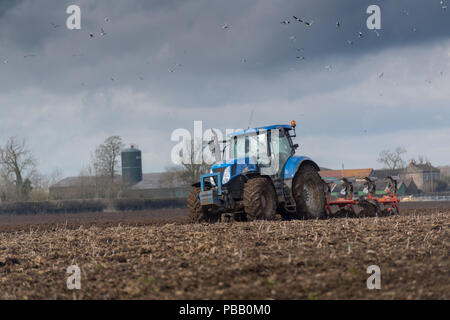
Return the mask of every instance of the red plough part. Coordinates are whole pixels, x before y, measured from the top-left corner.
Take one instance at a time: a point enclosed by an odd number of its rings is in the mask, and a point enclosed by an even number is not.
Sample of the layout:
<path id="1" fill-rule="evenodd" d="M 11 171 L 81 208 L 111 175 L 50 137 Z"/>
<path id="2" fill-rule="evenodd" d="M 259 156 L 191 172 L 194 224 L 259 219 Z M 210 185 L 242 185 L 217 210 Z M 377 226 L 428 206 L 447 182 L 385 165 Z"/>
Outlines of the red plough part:
<path id="1" fill-rule="evenodd" d="M 347 217 L 383 216 L 395 215 L 399 213 L 399 200 L 397 194 L 397 182 L 398 178 L 389 176 L 385 179 L 379 181 L 386 181 L 385 194 L 381 196 L 377 196 L 376 191 L 376 183 L 377 179 L 373 177 L 368 177 L 361 179 L 352 179 L 344 178 L 339 181 L 323 179 L 326 185 L 327 200 L 326 207 L 326 211 L 330 217 L 344 216 Z M 354 188 L 354 184 L 358 184 L 363 186 L 363 196 L 355 195 Z M 339 198 L 332 200 L 332 192 L 339 186 L 340 187 Z"/>

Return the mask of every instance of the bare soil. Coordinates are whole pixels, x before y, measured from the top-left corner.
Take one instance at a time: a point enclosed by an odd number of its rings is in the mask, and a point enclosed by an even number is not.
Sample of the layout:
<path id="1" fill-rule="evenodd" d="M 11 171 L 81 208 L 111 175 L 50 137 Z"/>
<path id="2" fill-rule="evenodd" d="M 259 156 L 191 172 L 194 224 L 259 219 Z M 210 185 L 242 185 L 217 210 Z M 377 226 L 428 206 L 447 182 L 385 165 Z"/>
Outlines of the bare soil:
<path id="1" fill-rule="evenodd" d="M 450 219 L 450 202 L 440 203 L 402 203 L 400 216 L 356 219 L 346 218 L 323 220 L 201 224 L 188 224 L 186 210 L 165 210 L 141 212 L 61 215 L 0 216 L 0 299 L 450 299 L 449 231 Z M 81 290 L 68 290 L 66 284 L 68 266 L 77 264 L 81 269 Z M 381 290 L 367 290 L 366 282 L 370 275 L 365 272 L 370 265 L 378 265 L 381 270 Z"/>

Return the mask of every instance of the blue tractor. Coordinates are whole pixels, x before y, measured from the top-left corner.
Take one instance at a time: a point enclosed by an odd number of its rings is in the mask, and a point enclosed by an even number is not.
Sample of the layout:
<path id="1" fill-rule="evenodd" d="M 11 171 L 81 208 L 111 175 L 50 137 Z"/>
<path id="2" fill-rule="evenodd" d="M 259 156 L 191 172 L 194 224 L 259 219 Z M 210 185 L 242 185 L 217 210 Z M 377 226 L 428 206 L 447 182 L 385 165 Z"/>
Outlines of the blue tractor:
<path id="1" fill-rule="evenodd" d="M 278 212 L 285 219 L 304 219 L 309 218 L 318 219 L 326 216 L 326 194 L 323 182 L 319 174 L 320 169 L 318 165 L 308 157 L 296 155 L 297 144 L 294 144 L 292 138 L 296 136 L 295 130 L 296 124 L 294 120 L 290 125 L 277 125 L 255 128 L 235 133 L 226 141 L 222 141 L 229 146 L 229 156 L 230 160 L 222 161 L 212 166 L 211 173 L 202 175 L 200 181 L 193 185 L 187 201 L 191 222 L 212 222 L 220 220 L 223 213 L 231 215 L 237 220 L 274 220 Z M 218 145 L 216 140 L 210 150 L 214 152 Z"/>

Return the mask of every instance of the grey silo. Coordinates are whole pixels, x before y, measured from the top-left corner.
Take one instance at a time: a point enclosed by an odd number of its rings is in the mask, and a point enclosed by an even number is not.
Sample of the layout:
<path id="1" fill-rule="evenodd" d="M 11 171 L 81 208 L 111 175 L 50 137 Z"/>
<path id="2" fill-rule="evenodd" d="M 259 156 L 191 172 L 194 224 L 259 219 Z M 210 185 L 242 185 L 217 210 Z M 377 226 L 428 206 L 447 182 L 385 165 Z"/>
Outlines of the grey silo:
<path id="1" fill-rule="evenodd" d="M 123 182 L 128 185 L 133 185 L 142 181 L 143 176 L 142 171 L 142 154 L 141 150 L 137 149 L 133 145 L 129 148 L 123 150 L 121 154 L 122 166 L 122 172 Z"/>

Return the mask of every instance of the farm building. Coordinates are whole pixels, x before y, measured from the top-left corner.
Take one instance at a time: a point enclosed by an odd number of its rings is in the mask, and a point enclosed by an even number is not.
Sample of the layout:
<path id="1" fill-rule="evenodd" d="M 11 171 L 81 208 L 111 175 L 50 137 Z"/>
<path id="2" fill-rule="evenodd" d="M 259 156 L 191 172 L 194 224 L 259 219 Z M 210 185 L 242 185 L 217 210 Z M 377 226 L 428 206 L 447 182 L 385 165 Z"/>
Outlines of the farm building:
<path id="1" fill-rule="evenodd" d="M 171 188 L 165 187 L 162 181 L 163 173 L 150 173 L 142 175 L 142 180 L 139 182 L 130 186 L 126 186 L 122 185 L 122 176 L 116 177 L 116 191 L 119 197 L 128 198 L 162 199 L 177 198 L 186 198 L 191 188 L 180 185 L 176 185 Z M 50 198 L 55 200 L 70 199 L 103 198 L 111 185 L 110 183 L 104 183 L 104 180 L 96 177 L 69 177 L 64 179 L 50 187 Z"/>
<path id="2" fill-rule="evenodd" d="M 349 178 L 355 178 L 374 177 L 378 179 L 384 179 L 389 176 L 395 176 L 399 177 L 398 186 L 398 195 L 402 196 L 405 195 L 414 195 L 420 193 L 420 191 L 415 182 L 414 177 L 409 176 L 407 169 L 397 169 L 393 170 L 387 169 L 375 170 L 370 168 L 368 169 L 356 169 L 334 170 L 324 170 L 320 172 L 322 178 L 332 179 L 336 179 L 338 182 L 342 177 Z M 377 194 L 384 194 L 384 190 L 386 186 L 382 181 L 376 183 L 377 187 Z M 362 189 L 355 186 L 355 193 L 362 194 Z"/>
<path id="3" fill-rule="evenodd" d="M 440 169 L 432 166 L 429 162 L 422 164 L 417 164 L 412 160 L 407 167 L 402 169 L 381 169 L 377 170 L 369 169 L 357 169 L 335 170 L 326 170 L 319 172 L 322 177 L 341 179 L 342 177 L 349 178 L 376 177 L 374 178 L 383 179 L 389 176 L 395 176 L 399 177 L 399 194 L 403 192 L 408 195 L 417 194 L 423 192 L 432 192 L 436 188 L 436 184 L 440 179 Z"/>
<path id="4" fill-rule="evenodd" d="M 409 165 L 405 170 L 405 178 L 409 178 L 413 179 L 418 188 L 424 192 L 433 192 L 435 187 L 434 184 L 440 180 L 440 170 L 434 167 L 428 162 L 425 164 L 416 164 L 415 162 L 411 161 Z"/>
<path id="5" fill-rule="evenodd" d="M 164 173 L 150 173 L 146 174 L 143 174 L 143 180 L 125 189 L 122 194 L 122 197 L 131 198 L 161 199 L 170 199 L 187 198 L 188 195 L 191 189 L 190 186 L 183 186 L 182 184 L 176 183 L 171 187 L 167 187 L 163 181 Z"/>
<path id="6" fill-rule="evenodd" d="M 412 178 L 408 178 L 406 179 L 401 179 L 398 183 L 398 193 L 400 196 L 407 195 L 415 195 L 419 193 L 420 193 L 420 191 Z"/>
<path id="7" fill-rule="evenodd" d="M 122 172 L 122 176 L 116 176 L 113 183 L 109 177 L 82 176 L 76 177 L 68 177 L 55 184 L 50 187 L 50 198 L 55 200 L 68 199 L 109 198 L 107 197 L 158 199 L 172 199 L 187 198 L 190 191 L 190 186 L 186 187 L 177 181 L 171 181 L 170 188 L 163 178 L 166 173 L 142 173 L 142 155 L 141 151 L 133 146 L 123 150 L 121 154 Z"/>

